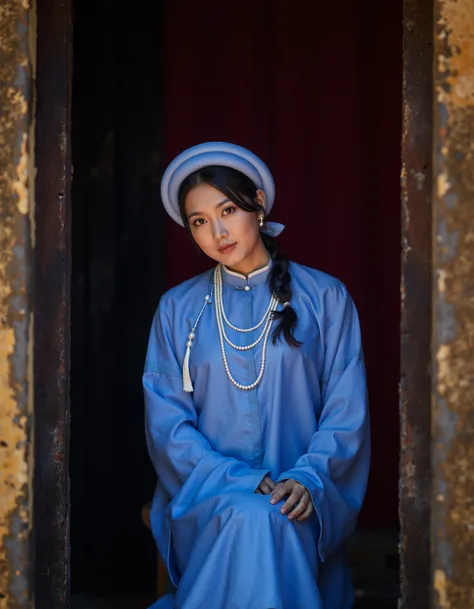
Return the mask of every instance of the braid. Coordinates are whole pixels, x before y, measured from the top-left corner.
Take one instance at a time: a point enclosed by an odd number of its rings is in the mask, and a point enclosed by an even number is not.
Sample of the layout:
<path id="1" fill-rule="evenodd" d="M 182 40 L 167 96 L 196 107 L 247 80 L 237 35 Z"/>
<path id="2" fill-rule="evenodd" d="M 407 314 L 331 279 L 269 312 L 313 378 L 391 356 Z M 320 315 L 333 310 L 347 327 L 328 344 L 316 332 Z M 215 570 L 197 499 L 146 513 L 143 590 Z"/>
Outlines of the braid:
<path id="1" fill-rule="evenodd" d="M 272 259 L 273 263 L 269 279 L 271 293 L 276 294 L 281 303 L 286 303 L 291 301 L 292 294 L 291 283 L 291 275 L 289 272 L 289 259 L 281 253 L 279 246 L 276 240 L 270 236 L 262 232 L 261 235 L 263 242 Z M 291 305 L 285 307 L 280 311 L 274 312 L 274 318 L 280 320 L 280 322 L 273 332 L 273 343 L 276 344 L 277 340 L 281 339 L 281 334 L 290 346 L 297 347 L 301 346 L 301 342 L 294 337 L 294 331 L 297 327 L 298 319 L 296 312 Z"/>

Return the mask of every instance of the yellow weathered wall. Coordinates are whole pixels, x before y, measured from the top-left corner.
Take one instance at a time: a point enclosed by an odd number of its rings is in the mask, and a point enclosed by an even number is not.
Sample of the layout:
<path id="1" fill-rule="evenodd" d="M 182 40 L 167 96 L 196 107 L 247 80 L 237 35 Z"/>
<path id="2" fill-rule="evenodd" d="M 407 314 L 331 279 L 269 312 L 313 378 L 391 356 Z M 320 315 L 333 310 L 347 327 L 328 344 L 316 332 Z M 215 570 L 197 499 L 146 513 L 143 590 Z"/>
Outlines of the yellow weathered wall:
<path id="1" fill-rule="evenodd" d="M 0 5 L 0 296 L 0 609 L 18 609 L 32 606 L 30 541 L 31 515 L 32 449 L 29 441 L 32 433 L 32 293 L 31 244 L 32 176 L 33 161 L 31 84 L 32 64 L 30 50 L 34 34 L 30 29 L 30 5 L 28 0 L 4 0 Z"/>

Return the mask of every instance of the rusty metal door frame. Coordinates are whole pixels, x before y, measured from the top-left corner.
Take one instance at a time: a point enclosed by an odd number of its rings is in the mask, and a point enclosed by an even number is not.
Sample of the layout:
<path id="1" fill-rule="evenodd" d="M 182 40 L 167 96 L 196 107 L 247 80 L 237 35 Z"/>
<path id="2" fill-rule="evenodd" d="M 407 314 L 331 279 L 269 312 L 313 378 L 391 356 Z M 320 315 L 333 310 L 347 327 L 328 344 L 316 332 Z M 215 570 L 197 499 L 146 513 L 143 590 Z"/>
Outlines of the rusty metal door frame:
<path id="1" fill-rule="evenodd" d="M 431 583 L 430 548 L 431 470 L 430 445 L 431 403 L 431 343 L 432 321 L 431 299 L 432 287 L 432 153 L 433 131 L 433 0 L 404 0 L 403 31 L 403 111 L 401 188 L 402 222 L 401 344 L 400 415 L 400 470 L 399 493 L 400 543 L 400 609 L 428 609 Z"/>
<path id="2" fill-rule="evenodd" d="M 474 608 L 474 3 L 470 0 L 436 0 L 435 5 L 434 56 L 435 89 L 434 93 L 433 170 L 433 320 L 432 345 L 433 360 L 432 395 L 432 483 L 431 522 L 433 607 L 456 609 Z"/>
<path id="3" fill-rule="evenodd" d="M 70 345 L 71 217 L 71 100 L 72 78 L 72 0 L 38 0 L 36 116 L 36 236 L 34 365 L 35 369 L 35 413 L 36 427 L 35 438 L 34 507 L 35 521 L 39 524 L 35 528 L 35 583 L 36 609 L 66 609 L 69 605 L 70 573 L 69 527 L 70 521 L 69 472 L 70 403 L 69 395 Z"/>
<path id="4" fill-rule="evenodd" d="M 400 521 L 401 525 L 401 609 L 470 609 L 474 607 L 474 116 L 474 5 L 471 0 L 404 0 L 404 52 L 402 174 L 403 247 L 402 308 Z"/>
<path id="5" fill-rule="evenodd" d="M 0 4 L 0 307 L 0 609 L 25 609 L 32 606 L 33 598 L 32 569 L 32 506 L 33 454 L 31 445 L 33 418 L 33 358 L 32 354 L 33 308 L 33 271 L 32 266 L 34 191 L 34 117 L 33 82 L 35 65 L 34 36 L 29 37 L 34 25 L 34 10 L 29 10 L 28 3 L 21 0 L 11 0 Z"/>
<path id="6" fill-rule="evenodd" d="M 69 382 L 70 181 L 71 7 L 69 0 L 39 0 L 38 5 L 24 0 L 6 0 L 0 3 L 0 384 L 0 609 L 63 609 L 69 606 L 69 490 L 68 486 Z"/>

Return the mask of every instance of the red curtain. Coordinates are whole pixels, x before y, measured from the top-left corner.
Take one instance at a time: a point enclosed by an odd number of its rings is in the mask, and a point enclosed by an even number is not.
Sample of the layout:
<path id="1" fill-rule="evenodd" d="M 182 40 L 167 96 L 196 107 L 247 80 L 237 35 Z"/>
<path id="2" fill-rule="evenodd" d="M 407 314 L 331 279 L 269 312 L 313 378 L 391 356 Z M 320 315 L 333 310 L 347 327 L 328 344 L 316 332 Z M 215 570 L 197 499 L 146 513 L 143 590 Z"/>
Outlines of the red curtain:
<path id="1" fill-rule="evenodd" d="M 322 3 L 299 0 L 244 0 L 228 3 L 217 0 L 166 2 L 164 31 L 165 85 L 165 164 L 186 147 L 208 140 L 226 140 L 248 147 L 265 160 L 275 175 L 277 198 L 272 217 L 288 226 L 279 241 L 292 260 L 332 273 L 345 282 L 358 305 L 363 331 L 371 405 L 373 461 L 368 493 L 361 520 L 366 527 L 389 527 L 397 525 L 398 469 L 399 294 L 400 276 L 400 215 L 401 1 L 392 3 L 350 0 Z M 167 281 L 169 287 L 203 270 L 207 264 L 182 229 L 168 221 L 166 233 Z"/>

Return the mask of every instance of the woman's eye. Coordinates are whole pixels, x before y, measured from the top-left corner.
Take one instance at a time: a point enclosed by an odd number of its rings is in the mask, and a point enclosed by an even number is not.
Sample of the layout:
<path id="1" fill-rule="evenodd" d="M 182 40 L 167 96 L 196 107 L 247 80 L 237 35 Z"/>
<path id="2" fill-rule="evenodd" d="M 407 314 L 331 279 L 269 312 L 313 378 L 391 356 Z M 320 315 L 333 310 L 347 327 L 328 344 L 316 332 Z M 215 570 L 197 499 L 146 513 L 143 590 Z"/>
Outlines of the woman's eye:
<path id="1" fill-rule="evenodd" d="M 234 212 L 235 208 L 233 207 L 228 207 L 223 210 L 223 215 L 229 215 Z"/>
<path id="2" fill-rule="evenodd" d="M 197 218 L 193 223 L 193 226 L 197 226 L 195 227 L 201 226 L 204 222 L 205 221 L 201 218 Z"/>

